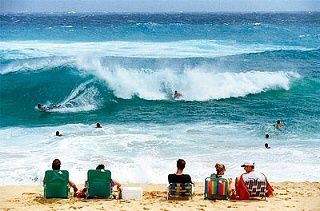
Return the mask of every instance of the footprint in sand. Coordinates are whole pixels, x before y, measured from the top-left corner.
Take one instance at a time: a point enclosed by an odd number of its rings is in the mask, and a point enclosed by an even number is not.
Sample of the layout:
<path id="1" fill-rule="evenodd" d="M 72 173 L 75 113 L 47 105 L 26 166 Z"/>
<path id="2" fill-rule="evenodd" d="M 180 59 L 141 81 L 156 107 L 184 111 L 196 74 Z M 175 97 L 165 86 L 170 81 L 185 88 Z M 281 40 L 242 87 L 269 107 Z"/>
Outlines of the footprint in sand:
<path id="1" fill-rule="evenodd" d="M 35 195 L 37 193 L 22 193 L 22 195 Z"/>

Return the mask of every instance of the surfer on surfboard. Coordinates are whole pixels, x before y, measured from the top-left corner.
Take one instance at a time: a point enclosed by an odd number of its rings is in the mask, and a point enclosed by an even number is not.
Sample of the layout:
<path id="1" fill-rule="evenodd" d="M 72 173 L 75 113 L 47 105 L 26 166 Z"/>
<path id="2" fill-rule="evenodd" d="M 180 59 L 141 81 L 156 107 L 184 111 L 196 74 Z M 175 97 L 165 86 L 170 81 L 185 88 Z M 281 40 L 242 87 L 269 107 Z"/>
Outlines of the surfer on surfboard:
<path id="1" fill-rule="evenodd" d="M 182 95 L 181 93 L 180 93 L 176 90 L 174 92 L 174 99 L 178 99 L 183 96 Z"/>
<path id="2" fill-rule="evenodd" d="M 54 109 L 61 107 L 61 105 L 56 105 L 52 104 L 48 105 L 40 104 L 40 102 L 37 106 L 37 108 L 41 111 L 46 111 Z"/>

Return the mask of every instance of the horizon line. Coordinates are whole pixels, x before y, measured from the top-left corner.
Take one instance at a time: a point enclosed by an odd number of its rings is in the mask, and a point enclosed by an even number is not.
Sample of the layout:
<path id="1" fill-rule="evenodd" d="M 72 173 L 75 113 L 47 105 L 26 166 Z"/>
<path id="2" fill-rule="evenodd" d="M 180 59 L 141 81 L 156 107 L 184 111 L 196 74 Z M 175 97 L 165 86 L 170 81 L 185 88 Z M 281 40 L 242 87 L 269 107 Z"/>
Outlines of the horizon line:
<path id="1" fill-rule="evenodd" d="M 320 13 L 320 11 L 309 11 L 305 10 L 297 11 L 299 10 L 294 11 L 290 10 L 286 11 L 266 11 L 262 10 L 264 11 L 176 11 L 148 12 L 142 12 L 144 11 L 138 12 L 124 12 L 126 11 L 120 12 L 113 12 L 109 11 L 101 12 L 91 12 L 83 11 L 79 12 L 73 11 L 53 12 L 30 12 L 26 11 L 16 12 L 0 12 L 0 15 L 18 14 L 45 14 L 49 15 L 62 14 L 74 15 L 81 14 L 223 14 L 221 13 L 228 14 L 252 14 L 256 13 L 260 14 L 275 13 L 273 14 L 282 13 Z"/>

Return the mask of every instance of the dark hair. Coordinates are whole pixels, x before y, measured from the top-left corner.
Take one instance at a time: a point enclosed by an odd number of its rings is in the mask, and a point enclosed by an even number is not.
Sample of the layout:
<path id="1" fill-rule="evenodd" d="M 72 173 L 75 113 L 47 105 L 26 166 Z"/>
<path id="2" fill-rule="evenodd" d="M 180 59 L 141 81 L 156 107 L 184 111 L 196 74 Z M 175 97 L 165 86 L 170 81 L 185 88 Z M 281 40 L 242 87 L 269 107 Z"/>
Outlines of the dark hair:
<path id="1" fill-rule="evenodd" d="M 186 162 L 182 159 L 178 159 L 177 162 L 177 168 L 181 170 L 183 170 L 185 168 Z"/>
<path id="2" fill-rule="evenodd" d="M 104 164 L 99 164 L 96 168 L 96 170 L 101 170 L 105 169 L 105 168 Z"/>
<path id="3" fill-rule="evenodd" d="M 217 175 L 222 175 L 222 171 L 223 171 L 227 170 L 225 169 L 225 165 L 220 163 L 216 163 L 216 165 L 215 166 Z"/>
<path id="4" fill-rule="evenodd" d="M 280 124 L 280 120 L 277 120 L 277 124 Z"/>
<path id="5" fill-rule="evenodd" d="M 55 170 L 60 170 L 61 162 L 59 159 L 54 159 L 52 163 L 52 169 Z"/>
<path id="6" fill-rule="evenodd" d="M 101 127 L 100 123 L 96 123 L 96 127 L 99 128 Z"/>
<path id="7" fill-rule="evenodd" d="M 59 131 L 56 131 L 56 136 L 59 136 L 60 135 Z"/>
<path id="8" fill-rule="evenodd" d="M 266 133 L 265 138 L 269 138 L 269 134 L 267 134 Z"/>

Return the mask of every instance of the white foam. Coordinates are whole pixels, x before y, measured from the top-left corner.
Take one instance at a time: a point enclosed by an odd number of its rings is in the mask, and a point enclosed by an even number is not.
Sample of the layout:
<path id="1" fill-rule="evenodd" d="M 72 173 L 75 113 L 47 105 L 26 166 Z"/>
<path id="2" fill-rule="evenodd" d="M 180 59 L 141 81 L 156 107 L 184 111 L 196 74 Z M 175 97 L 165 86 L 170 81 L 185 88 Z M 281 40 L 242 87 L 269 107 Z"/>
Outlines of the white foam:
<path id="1" fill-rule="evenodd" d="M 255 71 L 235 73 L 231 72 L 215 73 L 192 70 L 185 73 L 182 77 L 181 81 L 186 82 L 179 84 L 178 90 L 183 90 L 184 94 L 184 99 L 189 100 L 198 100 L 200 101 L 212 99 L 220 99 L 234 97 L 241 97 L 245 96 L 249 94 L 254 94 L 263 92 L 268 90 L 277 89 L 283 89 L 288 90 L 290 87 L 290 79 L 298 78 L 300 76 L 298 74 L 291 72 L 271 72 Z"/>
<path id="2" fill-rule="evenodd" d="M 77 65 L 79 69 L 83 69 L 105 81 L 107 85 L 114 93 L 119 98 L 129 99 L 135 96 L 149 100 L 157 100 L 172 99 L 172 94 L 174 90 L 179 90 L 183 95 L 182 99 L 188 101 L 204 101 L 214 99 L 220 99 L 234 97 L 242 97 L 251 94 L 255 94 L 274 89 L 283 89 L 288 90 L 292 81 L 300 77 L 299 73 L 278 71 L 278 72 L 259 71 L 239 72 L 222 72 L 216 71 L 206 66 L 200 67 L 193 69 L 186 69 L 180 72 L 170 69 L 150 70 L 128 69 L 116 66 L 112 69 L 103 65 L 99 59 L 86 58 L 78 60 Z"/>
<path id="3" fill-rule="evenodd" d="M 25 58 L 34 58 L 54 56 L 74 56 L 89 55 L 99 57 L 111 56 L 118 57 L 158 58 L 193 58 L 195 57 L 210 58 L 243 54 L 280 50 L 312 50 L 312 49 L 300 46 L 281 46 L 265 44 L 244 44 L 227 40 L 187 40 L 185 41 L 161 42 L 125 41 L 86 42 L 68 42 L 58 41 L 54 42 L 44 41 L 14 41 L 0 42 L 0 50 L 7 51 L 2 57 L 6 59 Z"/>
<path id="4" fill-rule="evenodd" d="M 52 68 L 70 64 L 75 60 L 71 58 L 53 57 L 45 57 L 47 58 L 27 59 L 22 59 L 14 61 L 0 68 L 0 74 L 4 75 L 5 74 L 17 72 L 26 72 L 30 71 L 32 71 L 30 72 L 47 70 Z"/>
<path id="5" fill-rule="evenodd" d="M 0 128 L 0 135 L 1 139 L 0 146 L 0 184 L 25 184 L 36 183 L 41 184 L 45 170 L 50 169 L 52 160 L 58 157 L 62 162 L 62 168 L 69 170 L 71 179 L 82 185 L 86 179 L 86 173 L 88 169 L 94 169 L 98 164 L 102 163 L 112 171 L 112 177 L 124 183 L 167 183 L 167 174 L 175 172 L 177 158 L 184 158 L 187 162 L 185 173 L 189 173 L 195 182 L 203 182 L 204 178 L 214 172 L 214 164 L 221 161 L 227 166 L 227 175 L 235 179 L 243 170 L 240 166 L 245 160 L 253 160 L 256 164 L 256 170 L 264 172 L 268 177 L 270 181 L 319 181 L 320 173 L 319 138 L 315 137 L 285 138 L 281 140 L 270 140 L 271 149 L 264 149 L 264 137 L 257 136 L 258 132 L 256 127 L 242 124 L 230 124 L 224 125 L 207 122 L 203 123 L 177 124 L 171 125 L 134 124 L 110 125 L 102 123 L 103 129 L 96 129 L 94 125 L 64 125 L 53 127 L 25 128 Z M 58 138 L 54 134 L 57 129 L 64 135 Z M 303 167 L 303 171 L 295 170 Z"/>
<path id="6" fill-rule="evenodd" d="M 49 111 L 50 112 L 55 112 L 66 113 L 73 112 L 88 111 L 97 109 L 99 104 L 100 104 L 99 96 L 99 92 L 97 88 L 93 86 L 93 79 L 90 80 L 82 83 L 75 88 L 70 93 L 66 98 L 66 99 L 59 103 L 57 104 L 61 105 L 58 109 L 54 109 Z"/>

